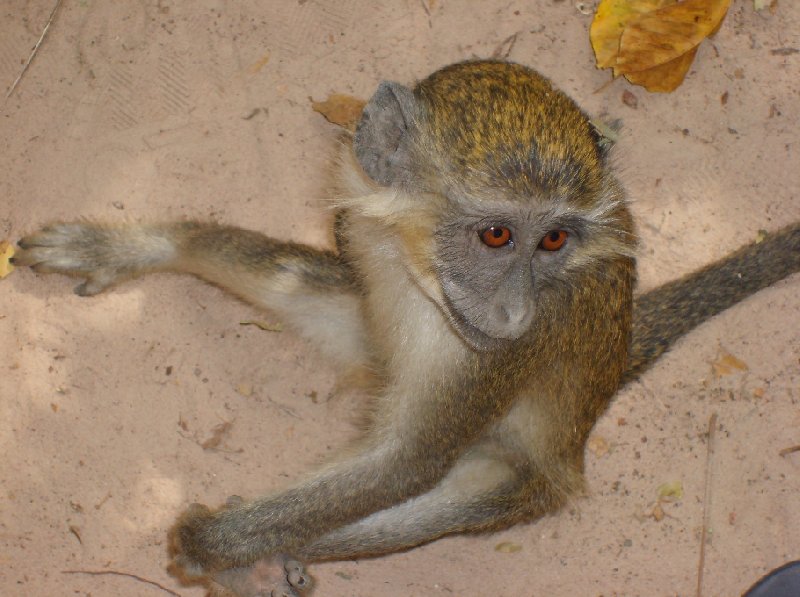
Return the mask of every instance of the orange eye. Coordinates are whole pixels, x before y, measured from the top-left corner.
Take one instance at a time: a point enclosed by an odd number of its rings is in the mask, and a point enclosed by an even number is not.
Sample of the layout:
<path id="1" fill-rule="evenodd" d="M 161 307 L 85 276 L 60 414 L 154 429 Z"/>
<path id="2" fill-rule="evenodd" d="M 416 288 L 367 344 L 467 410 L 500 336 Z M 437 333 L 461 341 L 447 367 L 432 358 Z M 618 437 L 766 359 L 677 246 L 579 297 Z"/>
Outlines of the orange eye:
<path id="1" fill-rule="evenodd" d="M 562 230 L 551 230 L 543 237 L 540 243 L 541 248 L 547 251 L 557 251 L 561 249 L 565 243 L 568 235 L 566 231 Z"/>
<path id="2" fill-rule="evenodd" d="M 511 240 L 511 232 L 507 227 L 493 226 L 480 233 L 481 240 L 486 245 L 492 248 L 498 248 L 507 245 Z"/>

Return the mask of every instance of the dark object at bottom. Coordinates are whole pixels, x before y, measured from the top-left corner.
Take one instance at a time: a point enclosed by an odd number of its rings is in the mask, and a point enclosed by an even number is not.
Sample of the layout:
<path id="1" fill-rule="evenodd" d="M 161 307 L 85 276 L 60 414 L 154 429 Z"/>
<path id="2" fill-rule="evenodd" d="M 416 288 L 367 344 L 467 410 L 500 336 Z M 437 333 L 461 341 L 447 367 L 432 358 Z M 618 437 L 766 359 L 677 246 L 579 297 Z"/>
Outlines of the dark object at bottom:
<path id="1" fill-rule="evenodd" d="M 800 560 L 788 563 L 770 572 L 753 585 L 749 590 L 744 593 L 743 597 L 800 597 Z"/>

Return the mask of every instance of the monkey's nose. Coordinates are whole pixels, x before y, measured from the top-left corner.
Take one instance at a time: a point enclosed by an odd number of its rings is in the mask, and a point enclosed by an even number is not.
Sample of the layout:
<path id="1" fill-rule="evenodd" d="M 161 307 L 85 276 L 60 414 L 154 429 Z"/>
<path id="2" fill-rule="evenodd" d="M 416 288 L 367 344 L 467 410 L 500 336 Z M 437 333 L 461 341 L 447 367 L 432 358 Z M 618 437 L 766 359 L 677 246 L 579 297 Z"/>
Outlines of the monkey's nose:
<path id="1" fill-rule="evenodd" d="M 511 326 L 519 325 L 524 319 L 528 310 L 523 306 L 507 307 L 509 306 L 501 306 L 500 311 L 500 320 L 504 323 Z"/>
<path id="2" fill-rule="evenodd" d="M 518 305 L 507 305 L 499 305 L 495 312 L 497 330 L 499 336 L 508 339 L 516 339 L 524 334 L 531 321 L 531 310 L 529 306 L 524 304 Z"/>

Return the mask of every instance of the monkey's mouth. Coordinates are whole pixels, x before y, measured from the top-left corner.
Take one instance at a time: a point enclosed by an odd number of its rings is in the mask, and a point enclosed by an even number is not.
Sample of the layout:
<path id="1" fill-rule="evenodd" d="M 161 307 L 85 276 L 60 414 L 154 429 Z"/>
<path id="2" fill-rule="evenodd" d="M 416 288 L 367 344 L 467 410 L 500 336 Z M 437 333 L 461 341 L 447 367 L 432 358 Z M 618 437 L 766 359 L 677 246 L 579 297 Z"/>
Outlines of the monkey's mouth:
<path id="1" fill-rule="evenodd" d="M 490 352 L 507 346 L 519 338 L 519 336 L 494 336 L 469 322 L 452 303 L 449 297 L 445 295 L 444 300 L 445 304 L 444 307 L 445 314 L 450 324 L 462 340 L 473 350 L 477 352 Z"/>

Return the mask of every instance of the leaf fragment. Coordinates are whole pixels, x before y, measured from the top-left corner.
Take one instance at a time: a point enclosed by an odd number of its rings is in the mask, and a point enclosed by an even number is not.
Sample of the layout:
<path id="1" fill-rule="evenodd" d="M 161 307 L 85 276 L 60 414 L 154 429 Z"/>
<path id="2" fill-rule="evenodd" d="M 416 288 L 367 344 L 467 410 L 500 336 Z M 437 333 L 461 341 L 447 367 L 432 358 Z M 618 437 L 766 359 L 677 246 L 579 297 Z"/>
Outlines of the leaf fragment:
<path id="1" fill-rule="evenodd" d="M 241 321 L 240 325 L 244 326 L 249 325 L 253 325 L 257 327 L 263 331 L 276 332 L 282 332 L 283 330 L 281 323 L 273 323 L 261 320 L 247 320 L 245 321 Z"/>
<path id="2" fill-rule="evenodd" d="M 13 245 L 7 241 L 0 241 L 0 279 L 4 278 L 10 274 L 15 268 L 10 262 L 10 260 L 13 256 L 15 252 Z"/>
<path id="3" fill-rule="evenodd" d="M 516 553 L 522 551 L 522 546 L 519 544 L 511 542 L 501 542 L 495 546 L 495 551 L 502 553 Z"/>
<path id="4" fill-rule="evenodd" d="M 712 369 L 713 373 L 716 378 L 731 374 L 738 370 L 743 371 L 750 369 L 747 364 L 733 355 L 724 350 L 721 350 L 720 354 L 716 360 L 712 363 Z"/>
<path id="5" fill-rule="evenodd" d="M 610 450 L 610 445 L 608 441 L 601 436 L 592 436 L 587 443 L 587 447 L 595 456 L 599 458 L 607 454 Z"/>
<path id="6" fill-rule="evenodd" d="M 330 122 L 348 130 L 354 132 L 359 121 L 366 101 L 344 94 L 332 94 L 325 101 L 317 102 L 312 100 L 311 104 L 313 110 L 321 114 Z"/>
<path id="7" fill-rule="evenodd" d="M 205 450 L 212 450 L 218 448 L 224 438 L 229 432 L 232 427 L 232 423 L 228 421 L 225 421 L 214 426 L 211 431 L 211 436 L 199 445 Z"/>
<path id="8" fill-rule="evenodd" d="M 662 484 L 658 487 L 657 494 L 660 501 L 668 502 L 677 501 L 683 498 L 683 487 L 681 481 L 673 481 Z"/>

